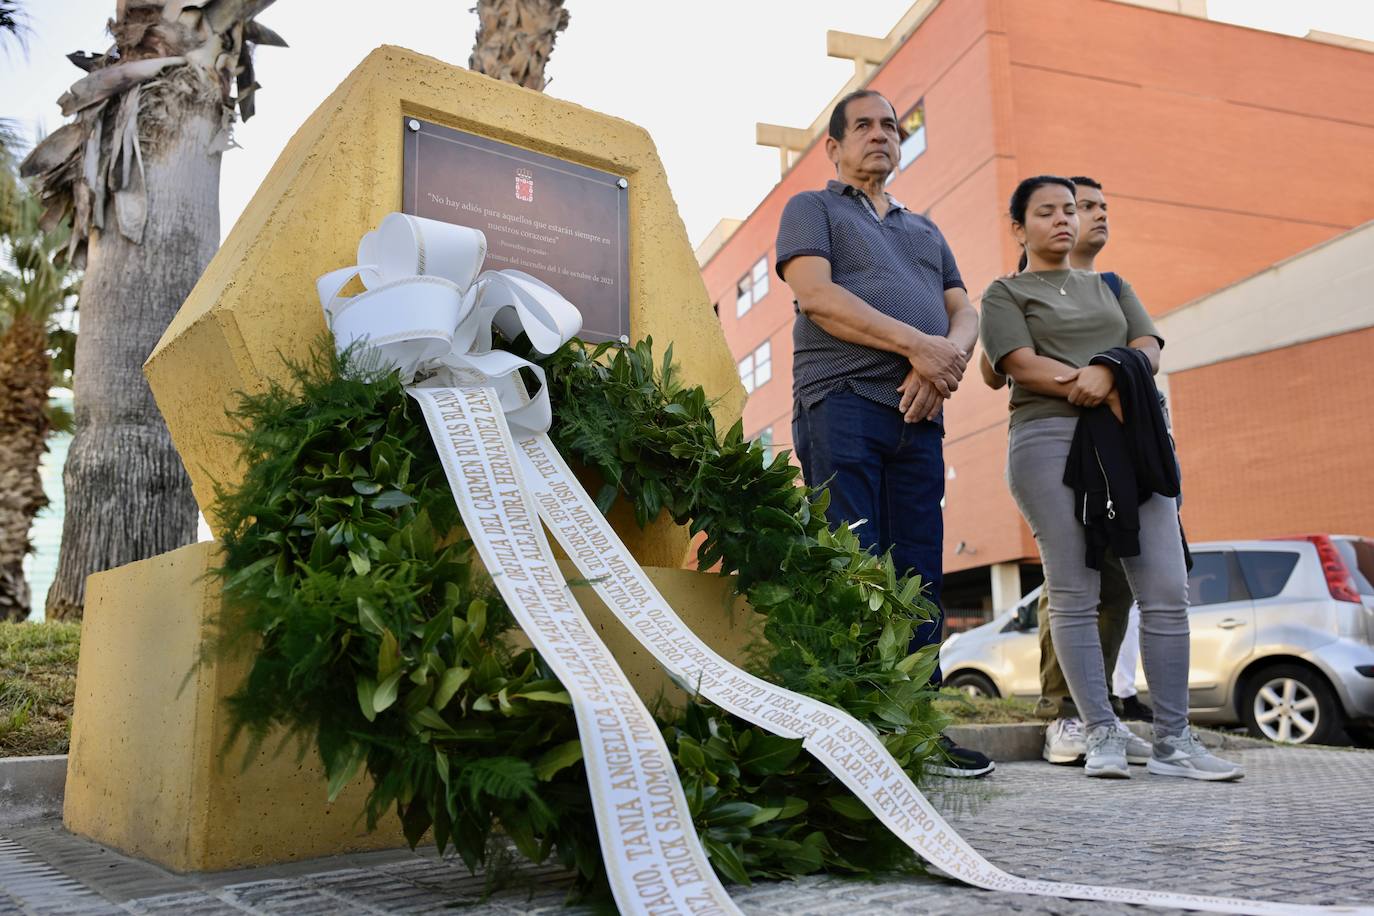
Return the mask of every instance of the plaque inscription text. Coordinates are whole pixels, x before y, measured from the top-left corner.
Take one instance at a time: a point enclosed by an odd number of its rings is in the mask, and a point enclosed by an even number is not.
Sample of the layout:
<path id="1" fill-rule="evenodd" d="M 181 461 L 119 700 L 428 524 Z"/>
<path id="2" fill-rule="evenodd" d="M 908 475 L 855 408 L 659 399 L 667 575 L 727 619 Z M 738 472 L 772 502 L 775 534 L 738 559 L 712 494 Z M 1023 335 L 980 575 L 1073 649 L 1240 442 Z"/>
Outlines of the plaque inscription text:
<path id="1" fill-rule="evenodd" d="M 405 117 L 402 124 L 405 145 L 402 210 L 406 213 L 479 229 L 487 236 L 489 268 L 523 270 L 553 287 L 582 311 L 584 322 L 580 337 L 594 343 L 629 335 L 628 208 L 622 177 L 480 136 Z"/>

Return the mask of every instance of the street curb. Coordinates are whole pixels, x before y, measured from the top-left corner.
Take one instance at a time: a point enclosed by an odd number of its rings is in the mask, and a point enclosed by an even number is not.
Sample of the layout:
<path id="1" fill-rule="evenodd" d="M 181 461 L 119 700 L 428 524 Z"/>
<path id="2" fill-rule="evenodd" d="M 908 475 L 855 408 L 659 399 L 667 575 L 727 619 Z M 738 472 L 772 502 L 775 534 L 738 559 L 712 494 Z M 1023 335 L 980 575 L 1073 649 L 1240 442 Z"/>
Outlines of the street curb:
<path id="1" fill-rule="evenodd" d="M 66 781 L 67 755 L 0 758 L 0 825 L 61 815 Z"/>
<path id="2" fill-rule="evenodd" d="M 983 753 L 996 762 L 1041 760 L 1045 723 L 1019 723 L 1012 724 L 955 725 L 948 727 L 944 733 L 957 744 Z M 1278 746 L 1262 740 L 1194 727 L 1193 731 L 1206 747 L 1215 750 L 1229 750 L 1274 748 Z M 1147 723 L 1131 722 L 1126 725 L 1140 737 L 1150 741 L 1153 736 L 1152 727 Z"/>
<path id="3" fill-rule="evenodd" d="M 953 725 L 945 728 L 945 735 L 959 745 L 985 754 L 995 762 L 1008 762 L 1040 759 L 1043 746 L 1045 725 L 1036 723 L 1014 724 Z"/>
<path id="4" fill-rule="evenodd" d="M 49 756 L 0 758 L 0 825 L 18 823 L 46 817 L 60 817 L 62 812 L 68 755 Z M 1045 726 L 1042 722 L 1009 724 L 952 725 L 944 733 L 958 744 L 986 754 L 995 762 L 1040 760 Z M 1208 748 L 1234 750 L 1278 747 L 1266 741 L 1198 728 L 1194 731 Z M 1148 741 L 1152 736 L 1149 724 L 1133 722 L 1127 725 Z"/>

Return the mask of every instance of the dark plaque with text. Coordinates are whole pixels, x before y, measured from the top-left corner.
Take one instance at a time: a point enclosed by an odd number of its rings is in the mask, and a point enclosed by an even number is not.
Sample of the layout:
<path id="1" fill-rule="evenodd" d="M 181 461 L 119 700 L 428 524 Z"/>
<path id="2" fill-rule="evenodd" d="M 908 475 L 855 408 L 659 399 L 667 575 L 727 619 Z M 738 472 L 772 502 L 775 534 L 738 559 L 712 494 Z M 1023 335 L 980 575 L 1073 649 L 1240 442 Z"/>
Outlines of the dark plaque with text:
<path id="1" fill-rule="evenodd" d="M 519 269 L 549 284 L 578 308 L 584 317 L 580 337 L 594 343 L 629 335 L 628 242 L 628 207 L 622 177 L 483 137 L 406 117 L 401 124 L 404 137 L 403 212 L 482 230 L 488 240 L 487 269 Z"/>

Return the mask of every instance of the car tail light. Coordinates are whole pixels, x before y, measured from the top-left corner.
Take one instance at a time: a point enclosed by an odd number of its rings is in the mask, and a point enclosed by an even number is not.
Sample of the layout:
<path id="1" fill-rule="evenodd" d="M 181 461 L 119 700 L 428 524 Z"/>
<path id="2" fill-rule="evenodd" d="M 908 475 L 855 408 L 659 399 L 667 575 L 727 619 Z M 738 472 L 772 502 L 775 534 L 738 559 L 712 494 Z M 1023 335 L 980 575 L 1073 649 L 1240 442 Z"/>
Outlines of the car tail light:
<path id="1" fill-rule="evenodd" d="M 1323 535 L 1314 535 L 1303 538 L 1316 546 L 1328 589 L 1332 598 L 1336 600 L 1361 604 L 1361 599 L 1355 587 L 1351 576 L 1330 537 Z"/>

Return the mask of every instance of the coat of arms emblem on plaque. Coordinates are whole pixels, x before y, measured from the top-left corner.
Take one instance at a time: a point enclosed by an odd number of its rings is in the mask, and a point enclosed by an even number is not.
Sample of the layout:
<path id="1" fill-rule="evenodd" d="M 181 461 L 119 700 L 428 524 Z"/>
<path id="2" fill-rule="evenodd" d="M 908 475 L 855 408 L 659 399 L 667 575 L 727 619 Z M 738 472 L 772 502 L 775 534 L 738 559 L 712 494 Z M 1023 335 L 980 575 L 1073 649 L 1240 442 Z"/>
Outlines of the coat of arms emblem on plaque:
<path id="1" fill-rule="evenodd" d="M 522 168 L 516 170 L 515 191 L 517 199 L 524 202 L 534 202 L 534 183 L 532 171 Z"/>

